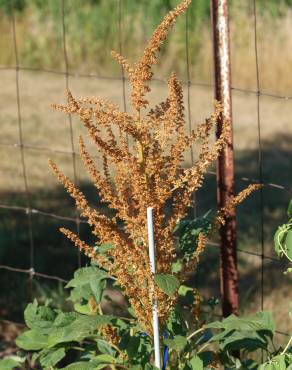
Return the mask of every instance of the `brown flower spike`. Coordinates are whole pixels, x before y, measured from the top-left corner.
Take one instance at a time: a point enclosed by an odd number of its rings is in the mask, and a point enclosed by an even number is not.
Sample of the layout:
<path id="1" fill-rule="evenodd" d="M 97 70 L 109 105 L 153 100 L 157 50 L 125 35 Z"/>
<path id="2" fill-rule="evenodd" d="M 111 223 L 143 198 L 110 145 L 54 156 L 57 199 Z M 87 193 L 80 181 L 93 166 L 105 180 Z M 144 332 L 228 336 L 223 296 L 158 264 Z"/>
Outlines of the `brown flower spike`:
<path id="1" fill-rule="evenodd" d="M 105 100 L 92 97 L 76 100 L 68 91 L 68 102 L 66 106 L 54 105 L 55 108 L 69 114 L 77 114 L 87 130 L 89 138 L 93 141 L 103 161 L 103 169 L 97 168 L 93 159 L 87 151 L 83 138 L 80 137 L 80 154 L 102 201 L 115 211 L 115 216 L 111 218 L 90 207 L 83 193 L 50 160 L 50 165 L 60 181 L 75 200 L 77 208 L 81 210 L 81 216 L 86 218 L 96 238 L 96 246 L 90 246 L 81 240 L 72 231 L 60 229 L 76 246 L 116 278 L 130 302 L 140 323 L 148 332 L 152 334 L 152 304 L 149 292 L 155 291 L 158 302 L 159 317 L 162 324 L 166 321 L 170 311 L 176 302 L 178 296 L 168 297 L 155 285 L 149 264 L 147 241 L 147 226 L 146 213 L 147 207 L 154 207 L 154 220 L 157 267 L 158 273 L 171 273 L 171 267 L 176 258 L 176 253 L 173 237 L 173 229 L 177 222 L 185 216 L 188 208 L 192 202 L 192 193 L 202 186 L 204 175 L 226 144 L 229 127 L 229 122 L 224 122 L 221 137 L 212 145 L 208 142 L 212 131 L 222 113 L 220 104 L 215 104 L 215 112 L 194 131 L 186 135 L 182 85 L 173 72 L 168 81 L 168 95 L 165 101 L 151 109 L 145 96 L 151 90 L 147 83 L 152 79 L 151 66 L 157 63 L 157 54 L 169 31 L 177 19 L 190 5 L 191 0 L 185 0 L 166 16 L 153 34 L 140 61 L 132 65 L 116 52 L 111 53 L 129 76 L 132 89 L 132 114 L 120 111 L 119 107 Z M 196 141 L 200 148 L 197 161 L 192 168 L 183 168 L 183 155 Z M 180 279 L 198 260 L 200 252 L 204 250 L 207 238 L 202 234 L 198 240 L 198 247 L 193 257 L 181 274 Z M 113 248 L 107 251 L 109 259 L 99 253 L 98 246 L 105 243 L 112 243 Z M 247 194 L 235 198 L 232 207 Z M 166 212 L 166 205 L 171 207 L 171 212 Z M 224 219 L 225 211 L 219 216 Z"/>

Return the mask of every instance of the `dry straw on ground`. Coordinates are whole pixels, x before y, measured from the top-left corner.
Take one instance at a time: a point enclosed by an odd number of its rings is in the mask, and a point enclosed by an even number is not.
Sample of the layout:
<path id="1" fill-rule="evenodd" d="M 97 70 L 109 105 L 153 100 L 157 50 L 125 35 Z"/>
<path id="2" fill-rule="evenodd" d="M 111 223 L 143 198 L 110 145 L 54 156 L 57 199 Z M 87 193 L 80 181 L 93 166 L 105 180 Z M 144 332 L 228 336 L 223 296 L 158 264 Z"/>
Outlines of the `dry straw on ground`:
<path id="1" fill-rule="evenodd" d="M 102 214 L 89 205 L 84 195 L 57 167 L 51 160 L 50 165 L 66 189 L 75 200 L 82 216 L 87 218 L 97 241 L 94 247 L 88 245 L 72 232 L 65 229 L 60 230 L 83 251 L 116 278 L 130 302 L 142 326 L 151 334 L 152 301 L 149 292 L 154 290 L 159 303 L 159 316 L 162 324 L 166 320 L 171 308 L 175 305 L 177 297 L 168 297 L 155 285 L 148 258 L 146 208 L 154 207 L 155 237 L 157 260 L 157 269 L 159 273 L 171 273 L 171 267 L 177 256 L 173 238 L 173 230 L 178 221 L 183 218 L 192 202 L 192 193 L 202 186 L 204 175 L 226 144 L 226 140 L 229 130 L 229 122 L 224 122 L 221 137 L 212 145 L 209 140 L 213 129 L 222 113 L 220 104 L 216 104 L 214 113 L 188 135 L 185 131 L 185 121 L 182 86 L 173 72 L 168 81 L 168 96 L 166 100 L 151 109 L 145 95 L 151 91 L 148 83 L 152 77 L 151 66 L 157 63 L 157 54 L 170 29 L 174 25 L 176 18 L 186 10 L 192 0 L 185 0 L 166 16 L 154 33 L 148 44 L 140 61 L 133 65 L 117 53 L 112 54 L 128 74 L 132 89 L 131 100 L 133 113 L 120 111 L 119 107 L 103 99 L 93 98 L 76 99 L 68 92 L 68 106 L 53 105 L 54 107 L 68 114 L 77 114 L 88 131 L 89 138 L 94 142 L 103 160 L 103 169 L 98 169 L 86 148 L 83 138 L 80 136 L 80 154 L 102 201 L 115 211 L 115 215 L 111 217 Z M 183 165 L 183 154 L 196 142 L 200 148 L 198 158 L 193 167 L 185 169 Z M 206 244 L 206 236 L 201 234 L 198 240 L 198 246 L 192 258 L 180 275 L 180 280 L 194 266 Z M 98 247 L 105 243 L 113 243 L 113 248 L 108 251 L 106 256 L 99 253 Z M 246 192 L 234 199 L 233 206 L 244 198 L 254 187 L 250 187 Z M 226 215 L 227 209 L 221 214 Z"/>

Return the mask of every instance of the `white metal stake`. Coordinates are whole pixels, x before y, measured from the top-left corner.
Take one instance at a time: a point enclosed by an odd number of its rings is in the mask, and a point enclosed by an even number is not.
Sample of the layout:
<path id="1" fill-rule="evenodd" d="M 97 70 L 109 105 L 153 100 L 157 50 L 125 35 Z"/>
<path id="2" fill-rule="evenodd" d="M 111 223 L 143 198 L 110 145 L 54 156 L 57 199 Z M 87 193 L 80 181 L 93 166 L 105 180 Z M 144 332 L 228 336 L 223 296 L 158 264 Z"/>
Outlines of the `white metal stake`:
<path id="1" fill-rule="evenodd" d="M 154 232 L 153 219 L 153 208 L 148 206 L 147 211 L 147 216 L 148 238 L 149 255 L 151 271 L 154 275 L 156 273 L 155 256 Z M 161 367 L 160 350 L 159 327 L 158 312 L 157 303 L 157 299 L 153 297 L 153 323 L 154 345 L 155 361 L 155 365 L 159 370 Z"/>

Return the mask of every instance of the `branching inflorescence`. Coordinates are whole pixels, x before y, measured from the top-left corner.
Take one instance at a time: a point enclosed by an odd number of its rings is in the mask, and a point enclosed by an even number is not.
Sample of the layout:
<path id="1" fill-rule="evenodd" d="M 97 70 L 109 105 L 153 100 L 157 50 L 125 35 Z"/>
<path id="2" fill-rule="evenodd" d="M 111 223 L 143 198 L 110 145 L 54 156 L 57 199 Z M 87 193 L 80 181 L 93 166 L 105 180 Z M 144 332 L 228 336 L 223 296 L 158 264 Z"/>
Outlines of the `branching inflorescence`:
<path id="1" fill-rule="evenodd" d="M 133 113 L 121 112 L 119 107 L 105 100 L 94 98 L 75 99 L 68 91 L 68 102 L 66 106 L 54 105 L 55 108 L 69 114 L 77 114 L 88 131 L 89 138 L 94 142 L 103 160 L 103 170 L 98 168 L 86 148 L 83 138 L 80 137 L 80 154 L 102 201 L 115 211 L 115 216 L 109 217 L 90 207 L 83 193 L 50 160 L 50 165 L 60 181 L 75 200 L 76 205 L 81 212 L 81 216 L 86 217 L 97 240 L 95 246 L 89 246 L 72 232 L 66 229 L 60 229 L 76 246 L 116 278 L 130 302 L 141 325 L 151 334 L 152 306 L 150 293 L 154 289 L 159 305 L 159 315 L 162 325 L 177 301 L 177 296 L 169 297 L 154 283 L 154 277 L 150 270 L 148 254 L 146 208 L 152 206 L 154 210 L 154 220 L 157 267 L 158 273 L 171 273 L 171 266 L 177 257 L 173 237 L 173 230 L 178 221 L 183 218 L 192 202 L 192 193 L 202 186 L 204 175 L 226 145 L 230 122 L 224 121 L 221 135 L 212 146 L 209 141 L 212 130 L 222 112 L 220 104 L 216 102 L 214 113 L 193 131 L 186 135 L 182 85 L 173 72 L 168 81 L 168 98 L 150 110 L 146 95 L 151 90 L 148 84 L 152 77 L 151 67 L 157 63 L 157 54 L 170 29 L 174 24 L 178 16 L 184 12 L 190 4 L 192 0 L 185 0 L 167 15 L 155 31 L 139 63 L 132 64 L 116 52 L 112 52 L 113 57 L 117 60 L 128 75 L 132 87 L 131 100 Z M 199 147 L 199 155 L 193 167 L 185 169 L 183 165 L 183 155 L 196 142 Z M 188 271 L 197 261 L 206 244 L 206 236 L 201 234 L 198 239 L 198 246 L 193 257 L 181 274 Z M 98 246 L 110 242 L 113 246 L 106 255 L 99 253 Z M 250 188 L 233 200 L 232 208 L 254 188 Z M 218 221 L 223 220 L 228 209 L 219 214 Z M 172 209 L 166 212 L 166 205 Z"/>

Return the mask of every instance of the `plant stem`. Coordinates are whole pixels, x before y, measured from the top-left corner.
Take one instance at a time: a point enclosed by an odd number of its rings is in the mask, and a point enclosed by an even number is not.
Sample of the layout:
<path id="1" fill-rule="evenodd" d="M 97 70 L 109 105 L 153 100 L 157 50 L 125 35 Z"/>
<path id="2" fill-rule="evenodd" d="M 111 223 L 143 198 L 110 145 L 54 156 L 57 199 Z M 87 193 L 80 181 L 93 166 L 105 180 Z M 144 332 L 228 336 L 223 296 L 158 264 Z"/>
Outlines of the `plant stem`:
<path id="1" fill-rule="evenodd" d="M 280 236 L 282 236 L 283 233 L 286 233 L 287 230 L 283 230 L 283 231 L 279 233 L 278 238 L 278 242 L 282 253 L 285 255 L 289 262 L 292 262 L 292 260 L 288 255 L 282 245 L 280 239 L 281 241 Z"/>
<path id="2" fill-rule="evenodd" d="M 187 340 L 189 340 L 199 333 L 205 330 L 205 327 L 203 327 L 199 329 L 190 334 L 187 338 Z"/>
<path id="3" fill-rule="evenodd" d="M 281 355 L 284 355 L 287 351 L 292 341 L 292 336 L 291 336 L 285 348 L 284 349 L 281 353 Z"/>
<path id="4" fill-rule="evenodd" d="M 211 342 L 207 342 L 198 350 L 197 354 L 201 352 L 210 344 L 211 344 Z"/>

